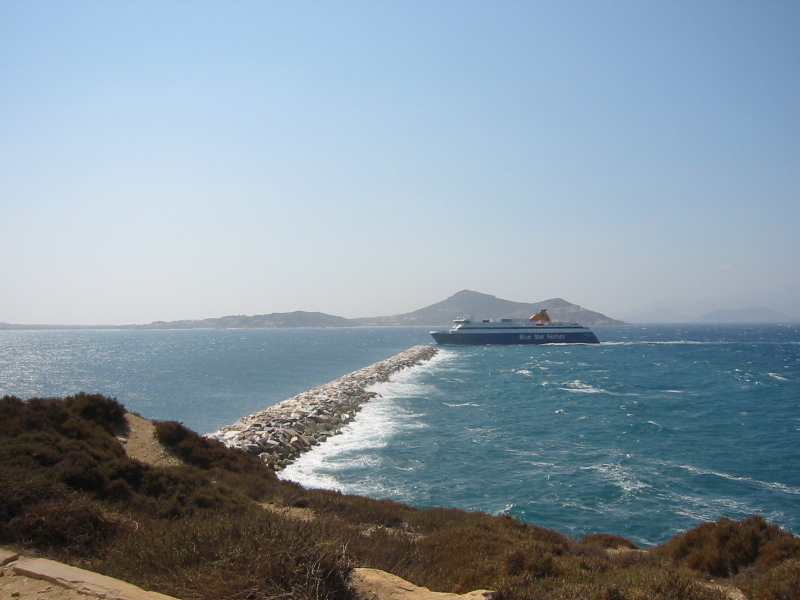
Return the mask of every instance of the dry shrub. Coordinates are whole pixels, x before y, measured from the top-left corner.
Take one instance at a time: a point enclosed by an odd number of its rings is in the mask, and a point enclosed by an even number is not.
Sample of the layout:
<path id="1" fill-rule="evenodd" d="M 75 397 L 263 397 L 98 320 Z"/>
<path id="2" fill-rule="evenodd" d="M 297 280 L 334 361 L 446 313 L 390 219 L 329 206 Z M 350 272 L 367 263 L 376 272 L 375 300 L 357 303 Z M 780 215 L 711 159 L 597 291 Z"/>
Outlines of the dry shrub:
<path id="1" fill-rule="evenodd" d="M 52 472 L 54 476 L 71 488 L 91 492 L 98 492 L 102 490 L 107 481 L 100 471 L 100 462 L 83 451 L 70 451 L 65 453 L 59 462 L 54 465 Z"/>
<path id="2" fill-rule="evenodd" d="M 12 537 L 15 543 L 25 546 L 32 546 L 52 552 L 81 556 L 89 556 L 108 544 L 124 527 L 119 519 L 109 517 L 96 505 L 81 499 L 63 497 L 28 507 L 25 512 L 10 520 L 7 525 L 7 534 Z"/>
<path id="3" fill-rule="evenodd" d="M 85 419 L 78 414 L 67 409 L 64 401 L 54 398 L 34 398 L 24 402 L 15 397 L 5 396 L 0 401 L 0 460 L 21 462 L 27 457 L 40 464 L 55 463 L 70 451 L 83 451 L 98 462 L 126 456 L 124 450 L 119 443 L 102 425 Z M 111 407 L 116 401 L 100 396 L 78 396 L 75 404 L 76 410 L 91 413 L 94 405 L 102 406 L 96 410 L 103 422 L 112 423 L 115 411 Z"/>
<path id="4" fill-rule="evenodd" d="M 0 539 L 2 539 L 3 524 L 18 516 L 29 507 L 40 502 L 57 498 L 64 497 L 67 493 L 66 488 L 58 482 L 48 478 L 40 473 L 6 463 L 0 462 Z"/>
<path id="5" fill-rule="evenodd" d="M 354 524 L 373 524 L 388 527 L 400 527 L 412 520 L 419 510 L 404 504 L 390 500 L 376 500 L 363 497 L 320 490 L 304 490 L 300 488 L 295 488 L 294 492 L 290 492 L 294 498 L 287 503 L 291 505 L 294 500 L 301 499 L 307 503 L 306 507 L 311 508 L 317 513 L 335 517 Z"/>
<path id="6" fill-rule="evenodd" d="M 730 577 L 749 567 L 754 566 L 761 570 L 789 557 L 800 557 L 800 544 L 796 537 L 775 525 L 767 523 L 761 516 L 754 515 L 741 521 L 722 518 L 715 522 L 704 523 L 682 534 L 674 536 L 657 551 L 661 554 L 669 557 L 672 561 L 709 576 L 718 577 Z"/>
<path id="7" fill-rule="evenodd" d="M 177 597 L 216 600 L 223 598 L 288 598 L 300 600 L 348 600 L 351 596 L 346 584 L 349 566 L 334 532 L 323 524 L 283 519 L 268 511 L 255 510 L 241 515 L 212 514 L 196 515 L 179 521 L 145 523 L 139 531 L 116 544 L 105 561 L 97 566 L 105 573 L 127 579 L 145 588 L 158 590 Z"/>
<path id="8" fill-rule="evenodd" d="M 98 504 L 79 496 L 56 478 L 48 477 L 49 472 L 38 472 L 0 463 L 0 541 L 36 548 L 47 553 L 60 555 L 89 556 L 106 547 L 117 535 L 125 530 L 124 520 L 110 515 Z"/>
<path id="9" fill-rule="evenodd" d="M 507 517 L 499 518 L 480 513 L 470 513 L 456 509 L 439 509 L 421 510 L 411 509 L 401 513 L 405 519 L 401 526 L 376 528 L 367 539 L 363 536 L 350 542 L 348 548 L 353 558 L 359 565 L 387 570 L 414 583 L 436 591 L 463 593 L 475 589 L 492 587 L 503 577 L 509 567 L 513 570 L 516 565 L 529 571 L 555 573 L 560 569 L 560 556 L 568 551 L 568 540 L 557 533 L 521 523 Z M 383 504 L 383 509 L 389 509 L 392 505 Z M 382 512 L 381 517 L 385 522 L 387 514 Z M 402 510 L 404 505 L 397 505 L 396 510 Z"/>
<path id="10" fill-rule="evenodd" d="M 759 578 L 746 589 L 748 596 L 751 600 L 800 600 L 800 560 L 794 559 L 787 561 L 772 569 Z"/>
<path id="11" fill-rule="evenodd" d="M 166 446 L 178 457 L 186 463 L 205 470 L 220 469 L 231 472 L 259 473 L 263 476 L 274 480 L 274 473 L 258 458 L 243 452 L 232 451 L 219 441 L 202 437 L 185 427 L 181 424 L 173 421 L 155 421 L 156 435 L 160 442 Z"/>
<path id="12" fill-rule="evenodd" d="M 584 535 L 578 542 L 579 545 L 591 547 L 595 547 L 607 549 L 616 549 L 621 548 L 634 549 L 638 549 L 638 546 L 630 540 L 621 536 L 602 533 Z"/>
<path id="13" fill-rule="evenodd" d="M 556 555 L 552 548 L 541 542 L 535 541 L 511 551 L 506 558 L 505 572 L 512 577 L 526 576 L 534 578 L 554 577 L 558 575 L 559 571 L 557 563 L 555 559 Z"/>
<path id="14" fill-rule="evenodd" d="M 582 568 L 573 572 L 565 572 L 561 578 L 538 578 L 524 577 L 506 578 L 498 588 L 494 600 L 538 599 L 543 600 L 727 600 L 727 595 L 717 590 L 711 589 L 680 573 L 658 566 L 650 565 L 619 569 L 600 569 Z"/>
<path id="15" fill-rule="evenodd" d="M 63 404 L 66 409 L 86 421 L 96 423 L 109 433 L 113 434 L 126 426 L 125 411 L 124 407 L 114 399 L 108 398 L 98 394 L 88 394 L 81 392 L 75 395 L 65 398 Z"/>
<path id="16" fill-rule="evenodd" d="M 756 564 L 759 570 L 764 571 L 770 570 L 788 560 L 800 561 L 800 538 L 796 536 L 784 532 L 785 535 L 778 536 L 763 547 Z"/>

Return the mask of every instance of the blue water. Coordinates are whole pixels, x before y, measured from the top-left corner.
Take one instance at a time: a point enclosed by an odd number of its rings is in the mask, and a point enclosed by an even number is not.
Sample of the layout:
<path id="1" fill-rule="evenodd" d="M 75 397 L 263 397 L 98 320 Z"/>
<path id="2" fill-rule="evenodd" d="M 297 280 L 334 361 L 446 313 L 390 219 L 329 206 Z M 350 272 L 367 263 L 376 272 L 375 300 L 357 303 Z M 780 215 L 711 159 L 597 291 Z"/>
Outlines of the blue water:
<path id="1" fill-rule="evenodd" d="M 309 485 L 398 500 L 418 506 L 455 506 L 513 517 L 574 535 L 596 532 L 618 533 L 645 545 L 663 542 L 676 532 L 724 515 L 736 519 L 755 513 L 800 534 L 800 326 L 660 326 L 596 327 L 600 346 L 533 346 L 445 348 L 431 361 L 379 386 L 382 396 L 366 405 L 354 423 L 285 470 L 283 476 Z M 0 332 L 0 392 L 26 397 L 96 391 L 113 396 L 145 417 L 178 420 L 204 433 L 282 399 L 428 340 L 426 328 L 372 328 L 366 329 Z"/>

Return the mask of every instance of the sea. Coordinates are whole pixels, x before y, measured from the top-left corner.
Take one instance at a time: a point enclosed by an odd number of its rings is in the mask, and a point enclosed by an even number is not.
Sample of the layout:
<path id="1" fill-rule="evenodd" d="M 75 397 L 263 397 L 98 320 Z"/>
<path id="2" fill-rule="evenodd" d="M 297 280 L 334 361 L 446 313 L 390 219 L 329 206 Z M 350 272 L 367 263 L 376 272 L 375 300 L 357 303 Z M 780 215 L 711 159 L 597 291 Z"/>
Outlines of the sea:
<path id="1" fill-rule="evenodd" d="M 758 515 L 800 535 L 800 325 L 640 325 L 594 327 L 600 345 L 442 347 L 432 361 L 402 372 L 374 389 L 381 395 L 365 405 L 351 424 L 284 470 L 280 476 L 308 486 L 395 500 L 419 507 L 445 506 L 509 516 L 575 537 L 600 532 L 622 535 L 645 547 L 657 544 L 704 521 Z M 117 398 L 128 409 L 148 418 L 179 421 L 199 433 L 207 433 L 282 400 L 421 343 L 433 343 L 427 327 L 382 328 L 178 330 L 80 330 L 0 331 L 0 393 L 22 397 L 63 397 L 83 390 Z"/>

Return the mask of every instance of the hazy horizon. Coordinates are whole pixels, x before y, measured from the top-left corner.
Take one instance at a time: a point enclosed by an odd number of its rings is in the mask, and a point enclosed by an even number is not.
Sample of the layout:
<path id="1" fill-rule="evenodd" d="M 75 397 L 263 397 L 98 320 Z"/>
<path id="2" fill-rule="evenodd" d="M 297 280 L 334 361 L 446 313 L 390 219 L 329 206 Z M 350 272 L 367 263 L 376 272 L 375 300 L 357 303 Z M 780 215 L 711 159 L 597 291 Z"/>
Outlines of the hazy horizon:
<path id="1" fill-rule="evenodd" d="M 588 2 L 220 3 L 212 2 L 0 2 L 0 283 L 0 323 L 114 325 L 304 310 L 353 318 L 407 313 L 468 289 L 523 303 L 559 297 L 614 318 L 667 297 L 691 301 L 751 294 L 773 295 L 800 287 L 800 4 L 784 2 Z"/>

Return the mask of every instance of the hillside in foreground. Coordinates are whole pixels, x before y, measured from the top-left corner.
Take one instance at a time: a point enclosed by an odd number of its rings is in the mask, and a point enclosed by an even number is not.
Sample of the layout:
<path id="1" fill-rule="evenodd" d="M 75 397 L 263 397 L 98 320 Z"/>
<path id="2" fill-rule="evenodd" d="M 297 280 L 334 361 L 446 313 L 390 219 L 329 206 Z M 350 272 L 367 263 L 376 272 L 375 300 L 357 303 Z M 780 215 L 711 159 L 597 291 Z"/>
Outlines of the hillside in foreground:
<path id="1" fill-rule="evenodd" d="M 354 566 L 385 570 L 430 590 L 462 593 L 475 589 L 493 589 L 495 599 L 718 600 L 728 598 L 733 585 L 744 591 L 751 600 L 797 599 L 800 588 L 800 539 L 755 515 L 740 522 L 725 519 L 701 525 L 653 549 L 637 549 L 629 540 L 609 534 L 596 534 L 576 539 L 510 518 L 443 508 L 423 510 L 387 500 L 375 500 L 323 490 L 309 490 L 277 478 L 258 458 L 201 437 L 174 422 L 155 422 L 156 441 L 169 451 L 162 461 L 144 462 L 132 456 L 131 420 L 120 403 L 99 395 L 80 394 L 63 399 L 22 399 L 6 396 L 0 400 L 0 544 L 70 563 L 183 599 L 268 599 L 345 600 L 355 598 L 347 579 Z"/>

